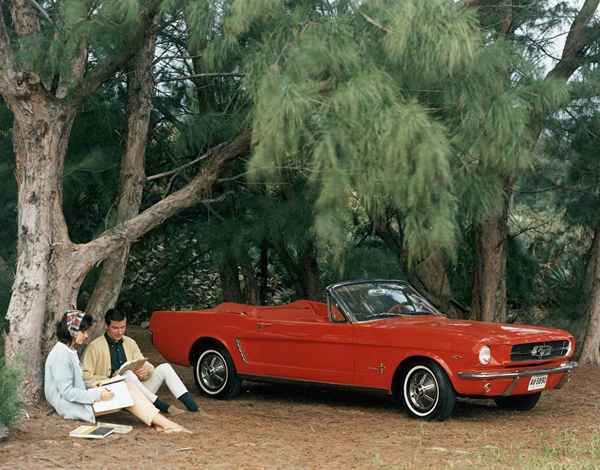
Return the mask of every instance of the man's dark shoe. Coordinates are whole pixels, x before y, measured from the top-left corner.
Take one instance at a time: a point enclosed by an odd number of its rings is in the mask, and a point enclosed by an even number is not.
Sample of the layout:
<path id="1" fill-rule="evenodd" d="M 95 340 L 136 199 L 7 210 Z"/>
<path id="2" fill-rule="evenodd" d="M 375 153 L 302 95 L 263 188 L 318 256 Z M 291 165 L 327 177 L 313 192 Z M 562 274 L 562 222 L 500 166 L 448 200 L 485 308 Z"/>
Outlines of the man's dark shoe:
<path id="1" fill-rule="evenodd" d="M 198 411 L 198 407 L 194 400 L 189 392 L 186 392 L 178 398 L 185 406 L 188 410 L 189 411 L 194 412 Z"/>

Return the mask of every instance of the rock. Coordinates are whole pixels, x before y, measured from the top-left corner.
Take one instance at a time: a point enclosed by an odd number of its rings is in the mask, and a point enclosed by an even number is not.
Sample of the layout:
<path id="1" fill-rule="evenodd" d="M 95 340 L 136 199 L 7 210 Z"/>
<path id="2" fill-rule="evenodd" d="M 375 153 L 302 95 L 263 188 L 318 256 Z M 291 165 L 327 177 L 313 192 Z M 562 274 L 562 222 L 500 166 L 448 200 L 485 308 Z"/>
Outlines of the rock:
<path id="1" fill-rule="evenodd" d="M 0 423 L 0 442 L 5 440 L 8 439 L 9 433 L 9 429 L 4 424 Z"/>

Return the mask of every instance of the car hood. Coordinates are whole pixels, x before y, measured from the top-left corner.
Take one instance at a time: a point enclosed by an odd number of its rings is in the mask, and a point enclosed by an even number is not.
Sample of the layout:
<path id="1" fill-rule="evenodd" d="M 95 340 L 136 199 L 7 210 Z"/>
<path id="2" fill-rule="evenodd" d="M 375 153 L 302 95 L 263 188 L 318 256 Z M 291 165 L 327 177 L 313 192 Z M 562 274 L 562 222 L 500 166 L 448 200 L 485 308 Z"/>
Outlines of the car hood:
<path id="1" fill-rule="evenodd" d="M 416 334 L 423 333 L 439 335 L 446 338 L 451 337 L 478 342 L 483 341 L 489 344 L 513 344 L 548 341 L 558 339 L 567 339 L 571 337 L 568 332 L 553 328 L 516 324 L 510 324 L 451 319 L 441 316 L 420 316 L 414 317 L 402 316 L 395 318 L 388 318 L 360 323 L 368 328 L 391 330 L 401 330 L 405 333 L 410 330 Z"/>

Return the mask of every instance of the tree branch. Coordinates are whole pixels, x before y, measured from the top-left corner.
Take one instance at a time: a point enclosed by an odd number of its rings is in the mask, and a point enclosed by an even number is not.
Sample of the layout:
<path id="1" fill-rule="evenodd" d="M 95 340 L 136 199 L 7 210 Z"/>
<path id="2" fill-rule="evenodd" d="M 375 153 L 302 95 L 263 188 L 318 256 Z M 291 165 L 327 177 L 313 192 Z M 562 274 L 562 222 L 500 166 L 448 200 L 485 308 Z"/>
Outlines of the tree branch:
<path id="1" fill-rule="evenodd" d="M 242 77 L 246 75 L 244 73 L 228 72 L 221 73 L 207 73 L 193 74 L 180 77 L 174 77 L 161 80 L 156 83 L 162 83 L 174 81 L 178 81 L 189 80 L 197 78 L 228 77 Z"/>
<path id="2" fill-rule="evenodd" d="M 78 83 L 69 94 L 67 98 L 68 99 L 78 103 L 95 92 L 102 84 L 108 80 L 122 67 L 134 57 L 143 45 L 147 37 L 153 33 L 153 23 L 159 11 L 162 0 L 150 0 L 144 3 L 146 7 L 141 13 L 139 23 L 137 27 L 131 34 L 127 42 L 128 47 L 116 54 L 108 57 L 94 67 L 91 73 Z"/>
<path id="3" fill-rule="evenodd" d="M 38 11 L 48 22 L 53 23 L 52 19 L 50 17 L 44 8 L 35 0 L 29 0 L 30 2 Z"/>
<path id="4" fill-rule="evenodd" d="M 176 174 L 189 167 L 197 163 L 205 160 L 227 144 L 220 144 L 210 149 L 204 154 L 187 163 L 176 168 L 175 169 L 153 175 L 146 178 L 146 181 L 151 181 Z"/>
<path id="5" fill-rule="evenodd" d="M 580 66 L 584 63 L 585 50 L 593 40 L 597 39 L 600 35 L 597 28 L 588 28 L 588 25 L 598 7 L 600 0 L 586 0 L 576 16 L 572 24 L 569 32 L 559 61 L 551 71 L 547 74 L 546 79 L 558 79 L 567 81 L 576 70 Z"/>
<path id="6" fill-rule="evenodd" d="M 16 90 L 14 77 L 16 75 L 14 63 L 14 55 L 7 32 L 2 8 L 0 6 L 0 69 L 3 73 L 0 73 L 0 94 L 9 102 L 10 97 L 16 94 Z"/>
<path id="7" fill-rule="evenodd" d="M 205 168 L 184 187 L 163 199 L 136 216 L 106 231 L 97 238 L 88 243 L 79 245 L 76 249 L 85 254 L 85 262 L 93 265 L 99 263 L 115 250 L 126 243 L 132 243 L 152 229 L 158 226 L 180 210 L 191 207 L 211 192 L 222 170 L 228 162 L 247 154 L 250 150 L 251 136 L 250 131 L 243 131 L 235 140 L 211 153 L 213 158 Z"/>
<path id="8" fill-rule="evenodd" d="M 374 19 L 363 12 L 359 13 L 362 15 L 365 20 L 384 32 L 387 33 L 391 33 L 391 29 L 385 26 L 384 26 Z"/>

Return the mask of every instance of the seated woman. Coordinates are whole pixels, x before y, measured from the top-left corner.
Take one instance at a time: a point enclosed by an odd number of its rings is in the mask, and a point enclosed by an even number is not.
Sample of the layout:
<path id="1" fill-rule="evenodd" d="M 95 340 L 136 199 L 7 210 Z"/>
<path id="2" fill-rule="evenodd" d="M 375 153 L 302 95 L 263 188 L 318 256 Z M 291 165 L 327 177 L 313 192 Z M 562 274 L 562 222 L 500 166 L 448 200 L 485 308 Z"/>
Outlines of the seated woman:
<path id="1" fill-rule="evenodd" d="M 67 419 L 78 419 L 94 423 L 96 421 L 92 405 L 95 401 L 112 399 L 113 394 L 109 390 L 88 390 L 85 385 L 76 348 L 82 345 L 88 339 L 88 330 L 95 320 L 89 314 L 76 310 L 67 311 L 56 327 L 58 340 L 46 359 L 45 370 L 44 388 L 46 399 L 54 408 L 59 415 Z M 149 426 L 154 426 L 158 431 L 173 432 L 189 432 L 188 430 L 161 415 L 158 409 L 136 388 L 128 384 L 129 391 L 134 402 L 133 406 L 125 408 Z"/>

